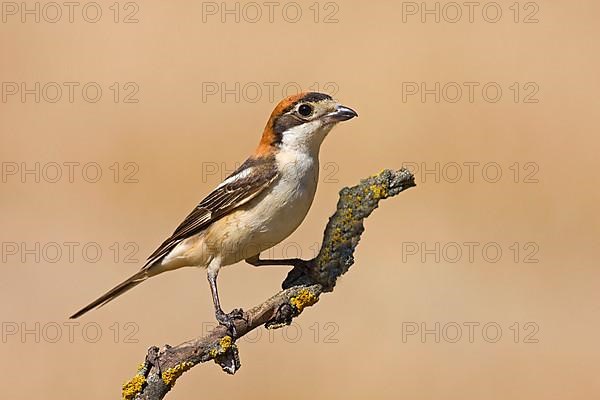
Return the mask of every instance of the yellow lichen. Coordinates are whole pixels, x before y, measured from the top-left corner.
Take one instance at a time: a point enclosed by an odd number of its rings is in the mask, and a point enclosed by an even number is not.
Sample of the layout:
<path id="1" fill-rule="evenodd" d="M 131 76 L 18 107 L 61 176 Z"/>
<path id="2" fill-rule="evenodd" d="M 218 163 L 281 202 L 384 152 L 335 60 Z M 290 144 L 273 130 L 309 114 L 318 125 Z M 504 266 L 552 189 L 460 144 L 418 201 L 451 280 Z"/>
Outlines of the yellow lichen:
<path id="1" fill-rule="evenodd" d="M 331 236 L 331 240 L 334 245 L 339 243 L 341 241 L 342 237 L 342 232 L 341 228 L 337 227 L 334 230 L 334 231 Z"/>
<path id="2" fill-rule="evenodd" d="M 231 337 L 227 335 L 222 338 L 219 343 L 223 351 L 227 351 L 231 346 L 233 342 L 232 338 Z"/>
<path id="3" fill-rule="evenodd" d="M 305 307 L 314 305 L 318 301 L 318 297 L 309 290 L 307 289 L 301 289 L 298 294 L 298 295 L 290 299 L 290 303 L 297 309 L 299 313 L 302 312 Z"/>
<path id="4" fill-rule="evenodd" d="M 145 377 L 137 373 L 132 379 L 122 385 L 122 394 L 123 400 L 130 400 L 134 398 L 138 393 L 140 393 L 146 381 Z M 143 369 L 143 364 L 142 367 Z"/>
<path id="5" fill-rule="evenodd" d="M 378 199 L 377 200 L 388 197 L 388 193 L 386 189 L 383 186 L 374 184 L 369 187 L 370 192 L 373 194 L 374 199 Z"/>
<path id="6" fill-rule="evenodd" d="M 318 259 L 319 263 L 319 265 L 323 265 L 326 264 L 330 261 L 331 257 L 331 256 L 328 250 L 319 255 Z"/>
<path id="7" fill-rule="evenodd" d="M 351 208 L 347 208 L 343 210 L 342 215 L 342 224 L 347 225 L 351 224 L 354 220 L 353 217 L 353 213 Z"/>
<path id="8" fill-rule="evenodd" d="M 216 346 L 210 350 L 209 354 L 213 358 L 223 354 L 229 350 L 233 344 L 233 339 L 228 335 L 220 339 L 218 346 Z"/>
<path id="9" fill-rule="evenodd" d="M 184 362 L 179 364 L 172 368 L 168 368 L 167 370 L 163 372 L 161 376 L 164 383 L 169 386 L 174 386 L 176 380 L 186 371 L 193 367 L 195 363 L 189 362 Z"/>

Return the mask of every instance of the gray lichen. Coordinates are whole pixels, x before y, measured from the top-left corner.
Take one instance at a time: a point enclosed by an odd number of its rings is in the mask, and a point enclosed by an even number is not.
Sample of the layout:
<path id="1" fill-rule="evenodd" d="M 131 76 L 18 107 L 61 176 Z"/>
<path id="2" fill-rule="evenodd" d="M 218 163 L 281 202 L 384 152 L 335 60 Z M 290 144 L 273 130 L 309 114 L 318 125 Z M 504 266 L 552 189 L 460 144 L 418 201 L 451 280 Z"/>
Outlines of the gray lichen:
<path id="1" fill-rule="evenodd" d="M 302 265 L 295 267 L 288 275 L 282 286 L 284 289 L 300 284 L 320 283 L 323 287 L 323 291 L 333 291 L 337 278 L 347 272 L 354 262 L 354 252 L 364 230 L 363 221 L 378 207 L 379 201 L 396 195 L 405 189 L 415 186 L 414 177 L 408 170 L 404 169 L 393 171 L 387 169 L 376 175 L 363 180 L 358 185 L 341 190 L 335 213 L 329 220 L 324 233 L 324 237 L 321 248 L 316 258 L 307 261 Z"/>

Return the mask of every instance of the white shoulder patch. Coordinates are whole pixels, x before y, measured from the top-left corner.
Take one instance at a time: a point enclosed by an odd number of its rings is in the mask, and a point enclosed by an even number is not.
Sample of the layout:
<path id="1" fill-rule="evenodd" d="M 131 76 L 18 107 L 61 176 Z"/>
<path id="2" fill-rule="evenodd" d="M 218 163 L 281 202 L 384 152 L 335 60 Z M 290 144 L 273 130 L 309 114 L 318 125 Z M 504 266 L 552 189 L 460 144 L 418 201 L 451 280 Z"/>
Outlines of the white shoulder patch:
<path id="1" fill-rule="evenodd" d="M 217 189 L 222 187 L 235 181 L 244 179 L 251 175 L 253 171 L 254 167 L 248 167 L 234 175 L 229 177 L 222 182 L 217 186 Z"/>

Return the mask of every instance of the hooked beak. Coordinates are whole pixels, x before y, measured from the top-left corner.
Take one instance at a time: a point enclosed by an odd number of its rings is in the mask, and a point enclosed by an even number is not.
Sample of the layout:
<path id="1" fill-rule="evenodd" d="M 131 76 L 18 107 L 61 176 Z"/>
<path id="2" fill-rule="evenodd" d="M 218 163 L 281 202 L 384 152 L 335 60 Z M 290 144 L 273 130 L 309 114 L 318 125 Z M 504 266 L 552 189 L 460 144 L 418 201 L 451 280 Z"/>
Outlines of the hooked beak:
<path id="1" fill-rule="evenodd" d="M 353 118 L 358 116 L 357 112 L 350 108 L 342 105 L 338 104 L 333 112 L 326 114 L 325 117 L 326 123 L 331 123 L 345 121 Z"/>

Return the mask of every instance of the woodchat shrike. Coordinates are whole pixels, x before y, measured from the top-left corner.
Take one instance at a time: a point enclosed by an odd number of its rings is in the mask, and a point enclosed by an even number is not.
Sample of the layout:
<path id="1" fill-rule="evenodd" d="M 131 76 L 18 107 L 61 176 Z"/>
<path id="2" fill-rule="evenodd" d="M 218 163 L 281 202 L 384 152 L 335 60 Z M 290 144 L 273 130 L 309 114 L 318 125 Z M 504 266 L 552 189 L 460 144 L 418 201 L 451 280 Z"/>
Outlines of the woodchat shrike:
<path id="1" fill-rule="evenodd" d="M 74 314 L 69 318 L 76 318 L 93 309 L 103 305 L 149 278 L 163 272 L 189 266 L 206 267 L 217 321 L 234 331 L 233 319 L 243 317 L 243 311 L 237 309 L 228 314 L 224 313 L 220 305 L 217 287 L 217 276 L 220 268 L 244 260 L 253 265 L 273 265 L 272 260 L 262 260 L 258 257 L 262 251 L 269 249 L 289 236 L 303 221 L 312 203 L 316 191 L 319 169 L 319 151 L 323 140 L 336 124 L 357 116 L 355 111 L 336 102 L 329 95 L 315 92 L 306 92 L 285 98 L 274 109 L 266 125 L 256 151 L 237 169 L 200 202 L 167 239 L 150 255 L 141 270 Z"/>

